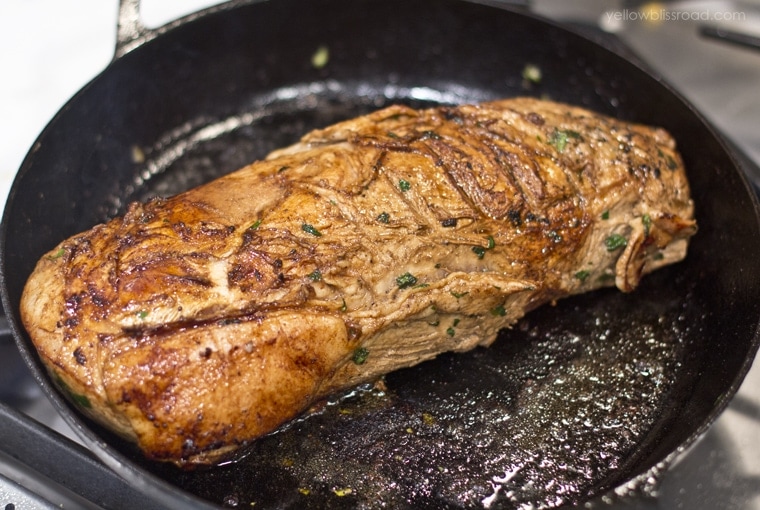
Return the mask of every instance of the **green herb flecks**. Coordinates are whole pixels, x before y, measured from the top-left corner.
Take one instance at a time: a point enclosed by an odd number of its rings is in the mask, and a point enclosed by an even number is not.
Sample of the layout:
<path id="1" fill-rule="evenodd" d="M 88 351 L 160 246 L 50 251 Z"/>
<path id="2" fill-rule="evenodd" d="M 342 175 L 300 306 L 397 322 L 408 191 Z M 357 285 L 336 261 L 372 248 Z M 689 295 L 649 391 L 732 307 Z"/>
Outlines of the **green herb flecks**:
<path id="1" fill-rule="evenodd" d="M 65 254 L 65 249 L 63 248 L 58 249 L 55 253 L 51 254 L 46 257 L 48 260 L 52 261 L 56 260 L 60 258 Z"/>
<path id="2" fill-rule="evenodd" d="M 446 334 L 451 337 L 455 336 L 456 332 L 455 328 L 459 325 L 460 319 L 457 318 L 453 320 L 452 325 L 452 326 L 448 328 L 447 327 Z"/>
<path id="3" fill-rule="evenodd" d="M 644 227 L 645 238 L 646 236 L 647 238 L 650 234 L 652 224 L 652 220 L 650 215 L 645 213 L 642 217 L 642 223 Z"/>
<path id="4" fill-rule="evenodd" d="M 75 403 L 84 408 L 90 409 L 93 406 L 87 396 L 71 392 L 70 394 Z"/>
<path id="5" fill-rule="evenodd" d="M 487 238 L 487 247 L 479 246 L 474 246 L 471 248 L 472 252 L 476 254 L 479 259 L 483 259 L 487 251 L 495 248 L 496 244 L 494 237 L 489 235 Z"/>
<path id="6" fill-rule="evenodd" d="M 313 226 L 309 224 L 304 223 L 301 227 L 303 231 L 316 237 L 321 237 L 322 235 L 320 231 L 318 230 Z"/>
<path id="7" fill-rule="evenodd" d="M 570 138 L 578 139 L 582 138 L 581 137 L 580 133 L 572 130 L 563 130 L 555 129 L 550 136 L 547 142 L 554 147 L 558 152 L 562 153 L 565 149 Z"/>
<path id="8" fill-rule="evenodd" d="M 541 69 L 537 66 L 533 64 L 526 64 L 522 71 L 522 78 L 528 82 L 537 84 L 541 82 L 542 78 L 542 73 Z"/>
<path id="9" fill-rule="evenodd" d="M 317 281 L 321 281 L 322 279 L 322 273 L 317 269 L 307 275 L 309 279 L 316 282 Z"/>
<path id="10" fill-rule="evenodd" d="M 143 320 L 148 317 L 148 312 L 144 310 L 142 310 L 138 312 L 137 311 L 136 315 L 139 319 Z"/>
<path id="11" fill-rule="evenodd" d="M 415 276 L 408 272 L 396 277 L 396 283 L 400 290 L 402 289 L 414 286 L 418 280 Z"/>
<path id="12" fill-rule="evenodd" d="M 579 270 L 581 271 L 577 271 L 574 275 L 574 278 L 582 282 L 586 280 L 590 275 L 590 271 L 586 270 Z"/>
<path id="13" fill-rule="evenodd" d="M 352 361 L 357 365 L 361 365 L 365 363 L 369 355 L 369 350 L 364 347 L 358 347 L 354 352 L 352 357 Z"/>
<path id="14" fill-rule="evenodd" d="M 606 210 L 602 212 L 601 217 L 602 220 L 608 220 L 610 216 L 609 210 Z"/>
<path id="15" fill-rule="evenodd" d="M 624 247 L 627 245 L 627 239 L 623 235 L 615 233 L 607 237 L 604 242 L 608 252 L 612 252 Z"/>
<path id="16" fill-rule="evenodd" d="M 329 60 L 329 49 L 325 46 L 319 46 L 313 54 L 311 58 L 311 63 L 314 68 L 320 69 L 326 66 Z"/>
<path id="17" fill-rule="evenodd" d="M 85 395 L 74 392 L 70 387 L 60 376 L 56 376 L 55 379 L 60 388 L 78 405 L 84 408 L 88 409 L 92 407 L 92 404 L 88 397 Z"/>
<path id="18" fill-rule="evenodd" d="M 470 293 L 468 292 L 460 292 L 462 293 L 451 291 L 451 295 L 457 299 L 458 299 L 465 296 L 466 295 Z"/>
<path id="19" fill-rule="evenodd" d="M 248 230 L 256 230 L 261 224 L 261 219 L 257 220 L 252 224 L 248 227 Z"/>
<path id="20" fill-rule="evenodd" d="M 390 220 L 390 216 L 387 212 L 383 212 L 377 216 L 376 220 L 381 223 L 386 224 L 388 224 Z"/>
<path id="21" fill-rule="evenodd" d="M 506 315 L 506 310 L 504 306 L 500 305 L 490 310 L 491 315 L 496 316 L 502 316 L 502 317 Z"/>
<path id="22" fill-rule="evenodd" d="M 548 143 L 554 147 L 558 152 L 562 153 L 566 147 L 568 138 L 566 133 L 564 131 L 556 130 L 549 136 Z"/>
<path id="23" fill-rule="evenodd" d="M 400 179 L 398 182 L 398 186 L 399 188 L 402 192 L 406 192 L 410 190 L 411 188 L 411 183 L 408 181 L 404 179 Z"/>

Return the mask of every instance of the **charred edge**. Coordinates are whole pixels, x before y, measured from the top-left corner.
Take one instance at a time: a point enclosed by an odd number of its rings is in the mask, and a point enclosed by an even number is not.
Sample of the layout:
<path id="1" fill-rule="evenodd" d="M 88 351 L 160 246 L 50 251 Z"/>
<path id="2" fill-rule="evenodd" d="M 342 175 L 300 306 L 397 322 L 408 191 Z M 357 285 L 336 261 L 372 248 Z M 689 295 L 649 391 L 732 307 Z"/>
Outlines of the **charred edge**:
<path id="1" fill-rule="evenodd" d="M 497 163 L 503 174 L 507 176 L 514 187 L 519 190 L 519 195 L 523 204 L 527 204 L 531 202 L 530 198 L 534 198 L 533 202 L 542 202 L 546 197 L 546 183 L 533 158 L 527 158 L 529 166 L 526 167 L 521 159 L 516 153 L 506 150 L 494 142 L 489 143 L 487 137 L 483 144 L 493 152 L 493 161 Z M 494 135 L 494 138 L 500 138 L 496 133 L 488 132 Z M 511 143 L 507 139 L 501 138 L 505 143 Z"/>
<path id="2" fill-rule="evenodd" d="M 349 138 L 349 143 L 361 147 L 369 147 L 377 149 L 381 151 L 405 153 L 415 153 L 419 150 L 411 143 L 414 138 L 405 136 L 389 135 L 383 138 L 375 136 L 355 134 Z M 378 165 L 376 169 L 380 168 Z"/>
<path id="3" fill-rule="evenodd" d="M 480 153 L 486 155 L 489 164 L 498 169 L 506 184 L 512 192 L 503 191 L 495 192 L 482 186 L 477 179 L 478 168 L 465 151 L 458 147 L 455 141 L 446 137 L 428 138 L 423 142 L 428 150 L 430 156 L 436 163 L 442 167 L 448 180 L 464 202 L 484 216 L 499 219 L 506 219 L 511 211 L 519 211 L 525 208 L 526 202 L 526 196 L 521 187 L 517 185 L 515 177 L 511 170 L 509 163 L 504 161 L 492 146 L 484 143 L 483 136 L 474 132 L 469 132 L 472 138 L 481 142 Z M 505 203 L 505 197 L 509 197 L 509 203 Z"/>
<path id="4" fill-rule="evenodd" d="M 77 347 L 73 352 L 73 356 L 77 364 L 81 365 L 82 366 L 86 365 L 87 361 L 87 357 L 86 356 L 82 350 L 81 347 Z"/>

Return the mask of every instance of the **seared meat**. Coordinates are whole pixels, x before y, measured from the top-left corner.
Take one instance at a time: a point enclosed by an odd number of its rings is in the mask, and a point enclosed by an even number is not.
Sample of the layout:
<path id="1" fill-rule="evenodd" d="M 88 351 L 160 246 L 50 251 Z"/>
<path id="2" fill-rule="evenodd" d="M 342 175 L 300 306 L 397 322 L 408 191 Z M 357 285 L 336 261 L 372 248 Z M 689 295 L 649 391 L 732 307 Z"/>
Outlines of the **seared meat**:
<path id="1" fill-rule="evenodd" d="M 28 282 L 21 305 L 24 322 L 52 376 L 84 412 L 138 444 L 149 457 L 182 465 L 216 462 L 240 446 L 270 432 L 330 394 L 446 352 L 490 345 L 501 328 L 508 327 L 531 309 L 561 297 L 613 284 L 627 293 L 636 287 L 642 274 L 685 257 L 688 239 L 696 230 L 685 172 L 671 136 L 661 129 L 626 123 L 571 106 L 526 97 L 473 106 L 441 107 L 420 112 L 398 105 L 306 135 L 299 143 L 204 186 L 170 198 L 132 204 L 125 215 L 66 240 L 42 257 Z"/>

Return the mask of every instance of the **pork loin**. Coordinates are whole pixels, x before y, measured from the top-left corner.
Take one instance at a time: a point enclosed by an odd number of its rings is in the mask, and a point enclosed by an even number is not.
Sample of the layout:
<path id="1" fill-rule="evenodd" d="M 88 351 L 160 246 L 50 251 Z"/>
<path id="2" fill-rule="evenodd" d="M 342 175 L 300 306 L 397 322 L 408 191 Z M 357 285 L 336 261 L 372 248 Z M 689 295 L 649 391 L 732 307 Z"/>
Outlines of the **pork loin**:
<path id="1" fill-rule="evenodd" d="M 218 462 L 243 445 L 275 430 L 326 396 L 447 352 L 489 345 L 499 332 L 537 306 L 573 294 L 615 284 L 623 292 L 634 290 L 643 274 L 682 259 L 696 227 L 685 170 L 672 138 L 662 129 L 623 122 L 573 106 L 529 98 L 516 98 L 483 104 L 417 110 L 394 106 L 305 135 L 300 142 L 206 185 L 169 198 L 131 204 L 125 215 L 67 239 L 43 256 L 28 281 L 20 306 L 24 323 L 53 379 L 85 413 L 135 443 L 151 458 L 186 466 Z"/>

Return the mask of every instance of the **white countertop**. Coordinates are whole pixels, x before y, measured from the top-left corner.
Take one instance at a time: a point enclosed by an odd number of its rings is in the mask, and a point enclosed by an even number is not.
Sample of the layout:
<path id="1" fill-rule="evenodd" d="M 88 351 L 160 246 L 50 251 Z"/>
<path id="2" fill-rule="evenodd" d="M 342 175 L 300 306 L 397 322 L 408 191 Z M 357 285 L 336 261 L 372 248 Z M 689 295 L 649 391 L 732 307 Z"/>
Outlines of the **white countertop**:
<path id="1" fill-rule="evenodd" d="M 112 59 L 116 38 L 117 0 L 3 0 L 0 4 L 0 65 L 4 79 L 0 79 L 0 117 L 2 124 L 2 142 L 0 146 L 0 209 L 4 206 L 12 181 L 26 154 L 41 131 L 68 99 L 104 69 Z M 143 2 L 142 13 L 144 23 L 150 27 L 159 26 L 178 17 L 220 2 L 211 0 L 148 0 Z"/>

